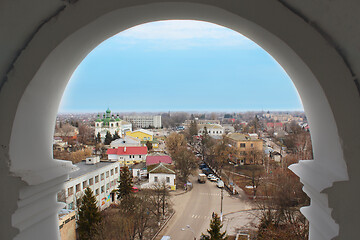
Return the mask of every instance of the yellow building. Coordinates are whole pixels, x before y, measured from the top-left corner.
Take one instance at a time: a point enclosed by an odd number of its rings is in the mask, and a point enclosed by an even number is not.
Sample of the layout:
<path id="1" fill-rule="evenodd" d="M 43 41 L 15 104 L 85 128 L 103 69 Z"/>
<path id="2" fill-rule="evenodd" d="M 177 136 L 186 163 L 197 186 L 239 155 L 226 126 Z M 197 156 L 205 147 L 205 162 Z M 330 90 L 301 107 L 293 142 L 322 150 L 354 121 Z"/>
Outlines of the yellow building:
<path id="1" fill-rule="evenodd" d="M 136 130 L 131 132 L 130 131 L 126 132 L 126 135 L 129 136 L 136 138 L 142 141 L 153 141 L 153 133 L 147 130 L 142 129 L 138 129 L 140 130 Z"/>
<path id="2" fill-rule="evenodd" d="M 76 240 L 76 226 L 75 211 L 65 212 L 67 210 L 62 210 L 63 212 L 59 213 L 59 228 L 61 240 Z"/>
<path id="3" fill-rule="evenodd" d="M 262 160 L 261 155 L 262 157 L 263 151 L 263 141 L 257 137 L 257 136 L 239 133 L 231 133 L 226 136 L 226 137 L 228 141 L 232 146 L 238 148 L 240 151 L 240 155 L 243 157 L 239 160 L 241 164 L 260 164 L 259 160 Z"/>

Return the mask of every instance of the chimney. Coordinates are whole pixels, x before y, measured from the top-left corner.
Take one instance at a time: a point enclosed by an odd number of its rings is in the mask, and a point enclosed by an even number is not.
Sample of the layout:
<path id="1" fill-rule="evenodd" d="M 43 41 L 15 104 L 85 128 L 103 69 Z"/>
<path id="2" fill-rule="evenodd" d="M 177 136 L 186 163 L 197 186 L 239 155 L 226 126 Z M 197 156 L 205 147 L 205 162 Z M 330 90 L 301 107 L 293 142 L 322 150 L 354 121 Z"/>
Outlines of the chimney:
<path id="1" fill-rule="evenodd" d="M 126 145 L 124 148 L 124 152 L 126 152 Z"/>

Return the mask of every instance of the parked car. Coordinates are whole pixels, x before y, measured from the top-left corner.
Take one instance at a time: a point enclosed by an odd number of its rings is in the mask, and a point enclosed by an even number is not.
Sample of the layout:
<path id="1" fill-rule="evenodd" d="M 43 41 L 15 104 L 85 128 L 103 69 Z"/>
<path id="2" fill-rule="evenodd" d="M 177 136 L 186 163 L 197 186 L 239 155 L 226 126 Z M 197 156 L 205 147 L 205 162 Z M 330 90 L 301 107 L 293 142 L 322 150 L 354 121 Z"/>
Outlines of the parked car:
<path id="1" fill-rule="evenodd" d="M 206 167 L 207 168 L 203 168 L 202 171 L 203 173 L 207 175 L 211 173 L 211 170 L 210 169 Z"/>
<path id="2" fill-rule="evenodd" d="M 215 182 L 216 182 L 220 179 L 214 176 L 211 178 L 210 177 L 210 181 Z"/>
<path id="3" fill-rule="evenodd" d="M 140 192 L 138 191 L 140 190 L 136 187 L 132 187 L 132 190 L 130 190 L 134 193 Z"/>
<path id="4" fill-rule="evenodd" d="M 210 174 L 206 177 L 209 179 L 214 178 L 212 177 L 216 177 L 212 174 Z"/>
<path id="5" fill-rule="evenodd" d="M 224 186 L 224 182 L 222 180 L 218 179 L 217 184 L 218 189 L 219 188 L 223 188 Z"/>
<path id="6" fill-rule="evenodd" d="M 206 168 L 208 166 L 204 163 L 201 163 L 199 166 L 200 169 Z"/>

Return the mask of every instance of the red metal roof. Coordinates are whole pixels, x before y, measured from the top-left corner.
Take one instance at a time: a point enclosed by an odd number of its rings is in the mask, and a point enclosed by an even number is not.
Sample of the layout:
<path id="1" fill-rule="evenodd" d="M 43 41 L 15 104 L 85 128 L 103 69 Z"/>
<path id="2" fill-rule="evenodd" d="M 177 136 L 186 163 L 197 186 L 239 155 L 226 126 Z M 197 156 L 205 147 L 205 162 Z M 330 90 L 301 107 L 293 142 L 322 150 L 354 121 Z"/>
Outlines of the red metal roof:
<path id="1" fill-rule="evenodd" d="M 128 147 L 120 147 L 113 149 L 109 149 L 107 150 L 107 154 L 127 155 L 142 155 L 147 154 L 147 147 L 145 146 L 140 146 L 142 147 L 136 146 L 130 147 L 130 146 Z"/>
<path id="2" fill-rule="evenodd" d="M 160 163 L 160 162 L 162 163 L 171 164 L 172 162 L 172 160 L 170 156 L 165 155 L 161 155 L 159 156 L 147 156 L 146 160 L 146 164 L 147 166 Z"/>

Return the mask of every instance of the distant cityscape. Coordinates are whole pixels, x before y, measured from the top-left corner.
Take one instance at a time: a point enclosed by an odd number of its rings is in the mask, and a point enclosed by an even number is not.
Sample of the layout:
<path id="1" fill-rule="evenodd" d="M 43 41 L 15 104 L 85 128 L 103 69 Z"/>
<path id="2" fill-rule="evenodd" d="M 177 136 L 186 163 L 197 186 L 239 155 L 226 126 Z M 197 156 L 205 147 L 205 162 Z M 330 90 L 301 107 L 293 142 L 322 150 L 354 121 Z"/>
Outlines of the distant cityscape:
<path id="1" fill-rule="evenodd" d="M 71 161 L 78 170 L 70 174 L 64 188 L 58 195 L 58 201 L 65 203 L 65 207 L 59 213 L 59 226 L 62 239 L 76 239 L 76 215 L 79 210 L 77 201 L 84 195 L 86 189 L 92 189 L 98 209 L 106 212 L 109 207 L 118 205 L 121 200 L 117 198 L 120 177 L 125 167 L 129 169 L 134 183 L 134 191 L 152 188 L 163 181 L 168 191 L 176 193 L 192 187 L 194 183 L 191 179 L 198 178 L 199 183 L 205 182 L 202 175 L 215 182 L 219 189 L 226 188 L 230 195 L 236 195 L 243 191 L 251 199 L 265 191 L 253 179 L 251 184 L 247 179 L 255 178 L 250 166 L 260 167 L 257 173 L 257 181 L 278 168 L 282 168 L 298 160 L 294 158 L 312 159 L 311 141 L 305 112 L 272 112 L 268 111 L 227 113 L 223 112 L 184 112 L 130 113 L 112 112 L 109 108 L 102 113 L 57 114 L 53 146 L 54 158 Z M 189 173 L 185 176 L 182 169 L 178 166 L 183 152 L 189 152 L 191 161 L 197 165 L 202 164 L 200 174 L 191 164 L 185 167 Z M 150 237 L 154 235 L 155 228 L 150 228 L 143 233 Z M 183 141 L 187 142 L 187 148 L 175 147 Z M 222 159 L 227 158 L 225 162 L 218 157 L 226 152 Z M 246 177 L 236 179 L 233 174 Z M 255 217 L 249 221 L 256 224 Z M 165 222 L 157 220 L 159 226 Z M 248 228 L 249 233 L 255 228 Z"/>

